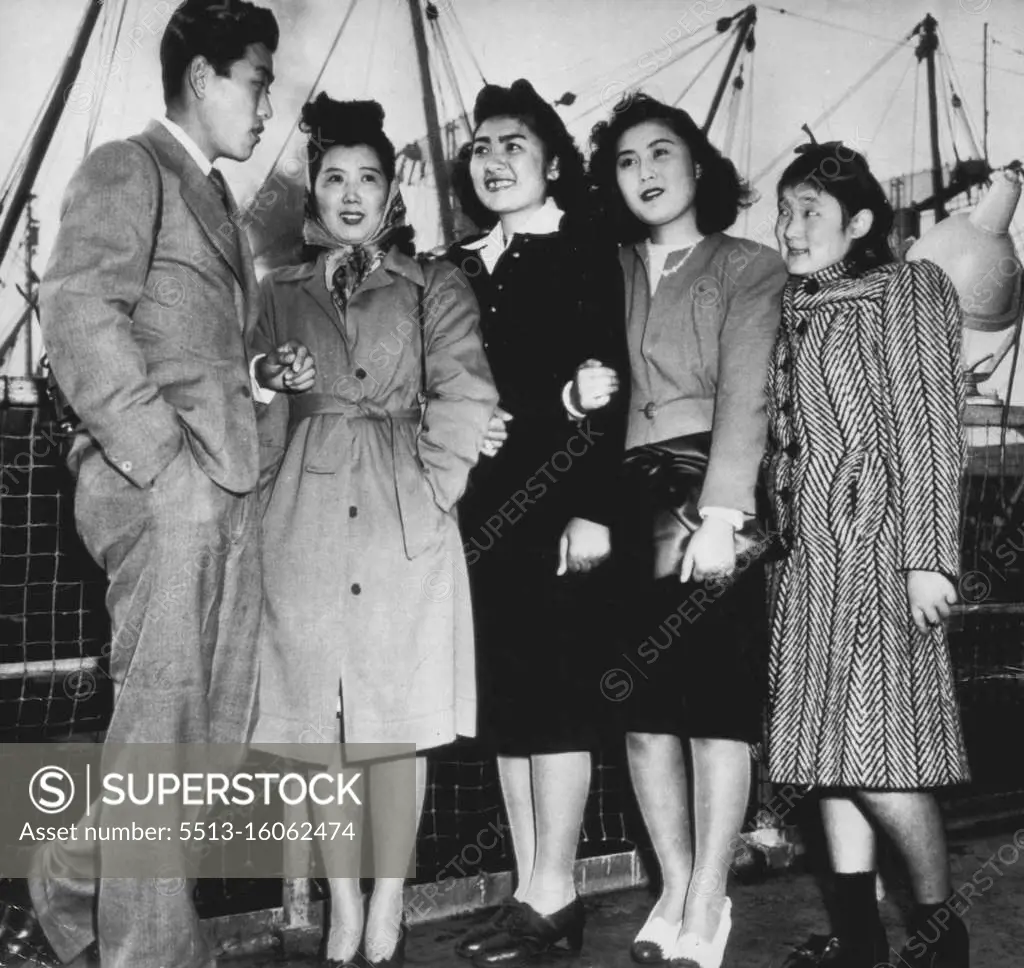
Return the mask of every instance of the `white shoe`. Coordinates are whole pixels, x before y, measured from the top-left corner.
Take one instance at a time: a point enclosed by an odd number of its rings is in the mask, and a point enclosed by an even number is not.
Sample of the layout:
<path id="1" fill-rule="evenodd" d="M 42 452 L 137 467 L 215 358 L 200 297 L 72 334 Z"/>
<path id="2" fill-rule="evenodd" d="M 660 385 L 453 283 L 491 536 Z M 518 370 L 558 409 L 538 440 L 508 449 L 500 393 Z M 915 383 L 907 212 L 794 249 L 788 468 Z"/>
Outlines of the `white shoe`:
<path id="1" fill-rule="evenodd" d="M 712 941 L 705 941 L 695 934 L 689 933 L 681 934 L 672 952 L 670 964 L 679 968 L 720 968 L 724 958 L 724 952 L 732 926 L 731 915 L 731 899 L 726 898 L 722 908 L 719 923 Z"/>
<path id="2" fill-rule="evenodd" d="M 634 940 L 630 950 L 632 960 L 638 964 L 663 964 L 668 961 L 676 947 L 681 927 L 681 921 L 669 922 L 659 916 L 648 919 Z"/>

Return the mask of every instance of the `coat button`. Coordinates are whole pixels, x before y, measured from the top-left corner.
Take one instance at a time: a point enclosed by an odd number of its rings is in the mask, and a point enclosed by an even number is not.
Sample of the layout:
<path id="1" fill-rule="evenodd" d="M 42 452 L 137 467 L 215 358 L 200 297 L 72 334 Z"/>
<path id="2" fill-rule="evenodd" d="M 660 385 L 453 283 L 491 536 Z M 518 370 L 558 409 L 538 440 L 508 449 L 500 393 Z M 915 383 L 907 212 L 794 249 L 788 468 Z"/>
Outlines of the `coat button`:
<path id="1" fill-rule="evenodd" d="M 793 404 L 791 399 L 786 399 L 780 406 L 781 411 L 788 414 L 792 412 L 793 408 Z"/>
<path id="2" fill-rule="evenodd" d="M 359 583 L 353 583 L 351 587 L 351 591 L 353 595 L 359 595 L 361 592 L 361 587 Z"/>
<path id="3" fill-rule="evenodd" d="M 800 446 L 798 442 L 793 441 L 785 447 L 785 452 L 789 457 L 794 458 L 797 456 L 800 451 Z"/>
<path id="4" fill-rule="evenodd" d="M 815 279 L 807 279 L 803 286 L 804 292 L 810 295 L 816 295 L 820 290 L 820 283 Z"/>
<path id="5" fill-rule="evenodd" d="M 355 518 L 358 512 L 356 506 L 349 506 L 349 518 Z"/>
<path id="6" fill-rule="evenodd" d="M 798 323 L 796 327 L 797 333 L 802 336 L 806 333 L 809 324 L 806 319 Z"/>
<path id="7" fill-rule="evenodd" d="M 783 372 L 788 372 L 791 367 L 791 361 L 787 356 L 780 364 L 780 370 Z"/>
<path id="8" fill-rule="evenodd" d="M 649 402 L 640 410 L 648 420 L 653 420 L 657 409 L 655 402 Z"/>
<path id="9" fill-rule="evenodd" d="M 365 370 L 360 367 L 355 370 L 355 374 L 356 378 L 361 380 L 365 378 L 367 374 Z"/>
<path id="10" fill-rule="evenodd" d="M 499 283 L 496 287 L 498 291 L 502 291 L 504 289 L 504 285 L 503 283 Z"/>
<path id="11" fill-rule="evenodd" d="M 128 461 L 123 461 L 120 465 L 121 470 L 126 473 L 131 473 L 133 466 L 132 462 Z"/>
<path id="12" fill-rule="evenodd" d="M 517 259 L 521 257 L 521 253 L 517 251 L 512 253 L 512 257 Z"/>
<path id="13" fill-rule="evenodd" d="M 781 500 L 788 503 L 792 496 L 792 491 L 790 487 L 784 486 L 778 491 L 778 495 Z"/>
<path id="14" fill-rule="evenodd" d="M 491 313 L 495 313 L 497 311 L 496 306 L 490 306 L 489 308 Z"/>

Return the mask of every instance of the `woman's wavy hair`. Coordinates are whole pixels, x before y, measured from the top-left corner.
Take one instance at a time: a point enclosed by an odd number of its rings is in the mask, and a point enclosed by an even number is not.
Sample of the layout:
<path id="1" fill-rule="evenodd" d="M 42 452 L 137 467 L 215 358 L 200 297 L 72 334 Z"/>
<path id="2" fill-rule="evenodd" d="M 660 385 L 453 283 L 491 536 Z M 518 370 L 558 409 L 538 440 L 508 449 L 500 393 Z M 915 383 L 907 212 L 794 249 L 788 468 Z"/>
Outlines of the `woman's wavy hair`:
<path id="1" fill-rule="evenodd" d="M 336 101 L 322 91 L 316 99 L 303 105 L 299 124 L 300 130 L 307 134 L 307 158 L 310 188 L 307 197 L 307 215 L 318 215 L 314 186 L 325 155 L 329 149 L 340 146 L 349 147 L 364 145 L 375 150 L 389 187 L 396 174 L 396 152 L 393 144 L 383 131 L 385 113 L 382 106 L 374 100 Z M 407 255 L 414 255 L 414 229 L 407 225 L 395 230 L 391 237 L 391 244 Z"/>
<path id="2" fill-rule="evenodd" d="M 594 125 L 590 138 L 592 150 L 589 170 L 611 231 L 616 239 L 624 244 L 639 241 L 649 236 L 649 227 L 629 211 L 617 182 L 617 152 L 620 139 L 630 129 L 645 122 L 653 121 L 665 124 L 686 144 L 696 171 L 699 165 L 700 174 L 696 177 L 696 218 L 698 230 L 705 235 L 724 230 L 734 223 L 741 209 L 751 205 L 756 197 L 739 175 L 733 163 L 716 149 L 686 111 L 663 103 L 641 92 L 625 94 L 615 106 L 611 117 Z"/>
<path id="3" fill-rule="evenodd" d="M 559 167 L 558 178 L 549 183 L 548 194 L 568 216 L 577 217 L 582 215 L 588 199 L 587 185 L 582 155 L 554 107 L 540 97 L 528 81 L 519 78 L 509 88 L 487 84 L 476 97 L 473 115 L 473 136 L 485 121 L 495 117 L 512 117 L 523 123 L 543 144 L 545 166 L 557 158 Z M 475 193 L 470 173 L 473 143 L 468 143 L 460 149 L 452 173 L 453 188 L 463 211 L 480 229 L 490 229 L 498 220 L 498 216 L 485 207 Z"/>
<path id="4" fill-rule="evenodd" d="M 835 197 L 841 208 L 844 228 L 858 211 L 867 210 L 873 214 L 872 226 L 864 237 L 854 240 L 846 258 L 855 272 L 862 272 L 896 261 L 888 240 L 894 221 L 893 209 L 880 184 L 871 172 L 863 155 L 838 142 L 804 144 L 796 149 L 798 156 L 783 172 L 778 183 L 777 192 L 780 199 L 784 190 L 806 185 Z"/>

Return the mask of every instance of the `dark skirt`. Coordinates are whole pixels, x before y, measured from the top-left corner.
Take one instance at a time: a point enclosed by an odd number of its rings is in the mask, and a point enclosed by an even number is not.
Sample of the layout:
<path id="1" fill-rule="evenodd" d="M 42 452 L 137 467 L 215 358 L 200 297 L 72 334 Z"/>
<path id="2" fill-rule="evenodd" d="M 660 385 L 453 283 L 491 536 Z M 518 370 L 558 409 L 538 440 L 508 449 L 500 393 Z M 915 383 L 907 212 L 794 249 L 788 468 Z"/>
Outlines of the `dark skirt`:
<path id="1" fill-rule="evenodd" d="M 622 729 L 633 732 L 665 733 L 687 738 L 723 738 L 758 744 L 762 738 L 766 696 L 769 636 L 764 565 L 741 560 L 737 574 L 729 582 L 681 582 L 675 577 L 653 580 L 652 512 L 634 490 L 625 492 L 631 512 L 617 530 L 614 543 L 623 600 L 616 652 L 609 656 L 601 687 Z"/>
<path id="2" fill-rule="evenodd" d="M 602 739 L 601 721 L 606 722 L 606 703 L 601 694 L 602 664 L 612 637 L 613 598 L 617 579 L 611 564 L 605 564 L 585 575 L 556 576 L 558 562 L 557 539 L 548 547 L 495 548 L 481 554 L 469 568 L 477 651 L 478 713 L 478 740 L 497 755 L 518 756 L 597 749 Z"/>

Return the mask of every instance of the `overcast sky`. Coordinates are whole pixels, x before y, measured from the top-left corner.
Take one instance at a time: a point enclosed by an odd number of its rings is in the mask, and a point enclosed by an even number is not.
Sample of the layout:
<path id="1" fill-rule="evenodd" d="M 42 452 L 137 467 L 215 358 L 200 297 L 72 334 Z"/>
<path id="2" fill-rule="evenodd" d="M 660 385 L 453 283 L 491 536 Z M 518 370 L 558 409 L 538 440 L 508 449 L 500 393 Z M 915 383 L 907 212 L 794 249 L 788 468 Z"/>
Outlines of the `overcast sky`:
<path id="1" fill-rule="evenodd" d="M 753 78 L 748 69 L 743 103 L 753 109 L 750 138 L 743 112 L 730 153 L 748 176 L 757 175 L 801 136 L 800 128 L 834 104 L 929 11 L 939 20 L 942 39 L 954 61 L 957 91 L 981 134 L 982 24 L 987 21 L 996 44 L 991 48 L 989 157 L 997 166 L 1024 154 L 1019 92 L 1024 81 L 1024 1 L 1010 0 L 782 0 L 777 4 L 760 4 Z M 653 66 L 711 34 L 701 27 L 746 5 L 729 0 L 439 0 L 459 87 L 469 106 L 481 82 L 474 60 L 490 82 L 507 83 L 523 75 L 551 100 L 570 89 L 580 96 L 573 106 L 561 109 L 574 134 L 584 143 L 591 125 L 607 113 L 600 105 L 628 85 L 674 101 L 722 41 L 715 40 L 661 73 L 651 74 Z M 101 54 L 111 55 L 107 16 L 120 5 L 110 0 L 37 186 L 44 254 L 52 238 L 61 193 L 84 151 L 89 124 L 96 124 L 92 145 L 132 133 L 162 111 L 158 58 L 159 37 L 174 5 L 166 0 L 130 0 L 99 115 Z M 376 97 L 385 106 L 389 134 L 398 146 L 421 135 L 424 127 L 407 0 L 358 0 L 320 87 L 336 97 Z M 38 113 L 86 7 L 86 0 L 0 0 L 0 177 L 4 176 Z M 918 169 L 929 164 L 923 76 L 908 45 L 814 132 L 819 140 L 841 138 L 863 150 L 881 177 L 909 170 L 913 142 Z M 224 172 L 239 198 L 250 196 L 268 172 L 350 6 L 350 0 L 268 0 L 283 27 L 272 94 L 276 114 L 252 160 L 244 166 L 224 162 Z M 773 187 L 782 160 L 756 184 L 764 199 L 734 229 L 739 234 L 763 233 L 774 211 Z M 723 51 L 682 103 L 699 121 L 704 119 L 725 60 Z M 0 337 L 18 303 L 9 299 L 17 275 L 8 259 L 0 276 L 7 287 L 0 295 Z M 423 242 L 435 237 L 432 214 L 412 190 L 409 207 Z M 728 96 L 713 134 L 720 143 L 725 137 Z M 450 112 L 458 109 L 449 83 L 443 81 L 443 99 Z M 916 75 L 921 78 L 916 130 L 913 125 Z M 295 159 L 298 140 L 293 137 L 283 157 Z M 465 34 L 456 31 L 448 7 L 454 8 Z M 942 135 L 946 160 L 952 159 L 946 134 Z"/>

